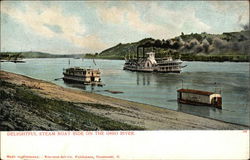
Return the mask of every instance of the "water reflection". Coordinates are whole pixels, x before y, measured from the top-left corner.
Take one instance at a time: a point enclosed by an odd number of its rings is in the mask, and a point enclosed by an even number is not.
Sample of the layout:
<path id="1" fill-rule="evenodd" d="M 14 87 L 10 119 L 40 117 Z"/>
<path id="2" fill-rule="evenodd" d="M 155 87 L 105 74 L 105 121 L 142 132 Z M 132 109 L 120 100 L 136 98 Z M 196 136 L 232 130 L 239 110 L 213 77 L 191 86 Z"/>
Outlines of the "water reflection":
<path id="1" fill-rule="evenodd" d="M 54 81 L 55 78 L 62 77 L 62 69 L 68 67 L 68 58 L 63 59 L 26 59 L 26 63 L 21 64 L 9 63 L 2 63 L 2 69 L 8 71 L 26 75 L 27 76 L 52 82 L 65 87 L 72 87 L 77 89 L 84 90 L 114 97 L 153 105 L 170 109 L 182 111 L 188 113 L 227 121 L 237 123 L 249 125 L 249 101 L 250 103 L 249 94 L 250 85 L 249 87 L 249 63 L 238 63 L 230 62 L 226 63 L 206 62 L 184 62 L 184 65 L 187 65 L 180 74 L 168 73 L 152 73 L 138 72 L 124 71 L 123 68 L 124 61 L 114 60 L 96 60 L 97 65 L 93 64 L 93 60 L 85 59 L 83 63 L 80 59 L 70 59 L 71 63 L 70 66 L 79 66 L 95 68 L 100 68 L 101 72 L 102 81 L 105 85 L 103 88 L 87 86 L 80 84 L 72 84 L 64 83 L 62 80 Z M 222 91 L 223 110 L 219 110 L 211 107 L 201 106 L 178 105 L 176 101 L 177 97 L 177 93 L 176 90 L 182 88 L 182 79 L 184 88 L 212 91 L 219 87 Z M 111 94 L 103 90 L 123 91 L 123 94 Z"/>
<path id="2" fill-rule="evenodd" d="M 143 86 L 148 85 L 146 86 L 150 85 L 151 79 L 152 74 L 151 73 L 147 73 L 137 72 L 136 74 L 137 78 L 136 79 L 137 85 L 141 85 L 142 83 Z"/>
<path id="3" fill-rule="evenodd" d="M 85 85 L 78 83 L 73 83 L 65 82 L 64 80 L 64 84 L 68 87 L 76 88 L 84 90 L 86 90 L 86 85 Z"/>
<path id="4" fill-rule="evenodd" d="M 156 84 L 158 86 L 163 87 L 161 86 L 166 86 L 180 84 L 182 81 L 182 76 L 180 74 L 174 73 L 159 73 L 141 72 L 135 72 L 136 74 L 136 84 L 139 85 L 147 86 L 152 84 Z"/>
<path id="5" fill-rule="evenodd" d="M 207 106 L 200 106 L 184 104 L 178 103 L 178 106 L 177 111 L 183 112 L 191 114 L 194 114 L 200 116 L 210 117 L 210 111 L 215 112 L 216 110 L 216 108 Z"/>
<path id="6" fill-rule="evenodd" d="M 85 85 L 81 83 L 71 82 L 67 82 L 63 81 L 63 82 L 65 85 L 66 86 L 70 88 L 74 88 L 82 90 L 85 90 L 91 92 L 99 92 L 103 91 L 103 89 L 101 90 L 99 89 L 103 87 L 102 86 L 94 85 Z"/>

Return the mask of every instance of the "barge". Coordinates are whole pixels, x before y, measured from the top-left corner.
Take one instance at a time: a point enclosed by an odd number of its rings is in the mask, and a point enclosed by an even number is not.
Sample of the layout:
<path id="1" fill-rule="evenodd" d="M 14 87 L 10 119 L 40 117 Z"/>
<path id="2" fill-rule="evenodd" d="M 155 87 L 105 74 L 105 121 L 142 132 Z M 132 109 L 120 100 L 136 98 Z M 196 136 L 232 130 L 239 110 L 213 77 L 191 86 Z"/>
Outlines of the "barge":
<path id="1" fill-rule="evenodd" d="M 102 85 L 101 82 L 100 74 L 101 74 L 99 69 L 88 69 L 77 67 L 72 67 L 63 70 L 63 76 L 64 74 L 63 80 L 67 82 L 74 82 L 84 84 L 98 85 Z"/>
<path id="2" fill-rule="evenodd" d="M 134 71 L 149 72 L 158 72 L 171 73 L 169 72 L 176 73 L 180 73 L 182 68 L 186 66 L 181 66 L 182 62 L 180 59 L 178 59 L 174 60 L 171 56 L 168 56 L 164 58 L 155 58 L 155 54 L 154 52 L 150 52 L 146 53 L 147 57 L 146 58 L 143 47 L 143 56 L 141 57 L 139 57 L 139 46 L 137 49 L 137 56 L 138 57 L 130 59 L 125 59 L 125 63 L 123 69 L 126 70 Z"/>
<path id="3" fill-rule="evenodd" d="M 222 109 L 222 98 L 220 94 L 212 92 L 203 91 L 199 90 L 187 89 L 179 89 L 178 91 L 177 89 L 178 102 L 181 103 L 185 104 L 200 105 L 212 106 L 217 108 Z"/>

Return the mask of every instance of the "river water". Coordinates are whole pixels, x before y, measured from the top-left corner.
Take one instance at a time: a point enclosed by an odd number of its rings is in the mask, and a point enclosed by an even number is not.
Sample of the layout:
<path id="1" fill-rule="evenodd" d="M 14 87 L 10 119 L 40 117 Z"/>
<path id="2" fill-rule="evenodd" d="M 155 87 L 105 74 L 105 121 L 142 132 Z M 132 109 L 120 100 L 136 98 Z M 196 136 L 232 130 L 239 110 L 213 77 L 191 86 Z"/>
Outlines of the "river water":
<path id="1" fill-rule="evenodd" d="M 183 65 L 187 65 L 180 74 L 172 73 L 149 73 L 125 71 L 123 69 L 124 60 L 95 60 L 95 64 L 91 59 L 79 59 L 57 58 L 58 59 L 49 58 L 45 59 L 25 59 L 26 63 L 15 63 L 7 62 L 1 63 L 1 69 L 12 72 L 17 73 L 39 79 L 46 80 L 65 87 L 72 87 L 78 89 L 132 101 L 143 103 L 179 111 L 191 114 L 225 121 L 239 124 L 250 125 L 249 118 L 250 113 L 249 82 L 249 63 L 222 62 L 183 62 Z M 222 110 L 216 108 L 204 106 L 198 106 L 178 104 L 177 101 L 177 94 L 176 90 L 182 88 L 182 86 L 185 88 L 209 91 L 217 91 L 221 90 L 222 98 Z M 66 68 L 75 66 L 97 68 L 101 69 L 101 78 L 105 86 L 101 87 L 96 87 L 77 85 L 72 85 L 64 83 L 63 80 L 54 81 L 54 79 L 62 77 L 63 68 Z M 120 94 L 112 94 L 103 90 L 111 90 L 125 92 Z"/>

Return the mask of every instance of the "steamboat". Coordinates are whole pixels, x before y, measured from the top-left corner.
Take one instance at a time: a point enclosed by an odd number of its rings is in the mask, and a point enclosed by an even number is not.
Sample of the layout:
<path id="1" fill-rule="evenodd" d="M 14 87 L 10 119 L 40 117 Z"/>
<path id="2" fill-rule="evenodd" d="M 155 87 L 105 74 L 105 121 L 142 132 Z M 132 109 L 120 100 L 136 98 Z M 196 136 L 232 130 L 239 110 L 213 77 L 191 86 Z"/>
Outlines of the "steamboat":
<path id="1" fill-rule="evenodd" d="M 64 74 L 63 80 L 67 82 L 73 82 L 85 84 L 98 85 L 102 85 L 101 82 L 100 74 L 100 70 L 98 69 L 88 69 L 77 67 L 72 67 L 63 70 L 63 76 Z"/>
<path id="2" fill-rule="evenodd" d="M 174 61 L 171 55 L 170 57 L 170 55 L 164 58 L 155 58 L 155 54 L 154 52 L 150 52 L 146 53 L 147 57 L 146 58 L 143 47 L 143 55 L 141 58 L 139 55 L 139 46 L 137 49 L 137 54 L 136 58 L 129 59 L 125 59 L 125 63 L 123 69 L 126 70 L 134 71 L 149 72 L 160 72 L 171 73 L 169 72 L 176 73 L 180 73 L 182 68 L 186 66 L 181 66 L 182 62 L 180 59 L 175 59 Z"/>

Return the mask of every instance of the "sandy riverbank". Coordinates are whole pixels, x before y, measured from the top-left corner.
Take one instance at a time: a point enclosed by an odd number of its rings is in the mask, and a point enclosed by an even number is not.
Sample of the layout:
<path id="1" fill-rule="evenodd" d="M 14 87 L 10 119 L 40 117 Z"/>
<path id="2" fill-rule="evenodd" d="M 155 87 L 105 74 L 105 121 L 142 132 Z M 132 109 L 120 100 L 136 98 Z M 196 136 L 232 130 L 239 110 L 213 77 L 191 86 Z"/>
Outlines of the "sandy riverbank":
<path id="1" fill-rule="evenodd" d="M 247 129 L 243 126 L 200 117 L 166 109 L 144 104 L 128 101 L 110 97 L 92 93 L 65 88 L 62 87 L 49 82 L 43 81 L 20 75 L 3 71 L 0 71 L 0 79 L 13 84 L 27 87 L 39 95 L 47 98 L 65 101 L 69 101 L 81 107 L 84 107 L 85 110 L 96 115 L 109 118 L 116 121 L 129 124 L 138 126 L 150 130 L 158 130 L 175 129 L 179 130 L 202 129 L 217 129 L 221 130 L 228 129 Z M 93 105 L 86 105 L 82 106 L 81 104 L 102 104 L 103 107 L 93 107 Z M 116 109 L 108 109 L 105 107 L 106 105 L 110 106 Z"/>

